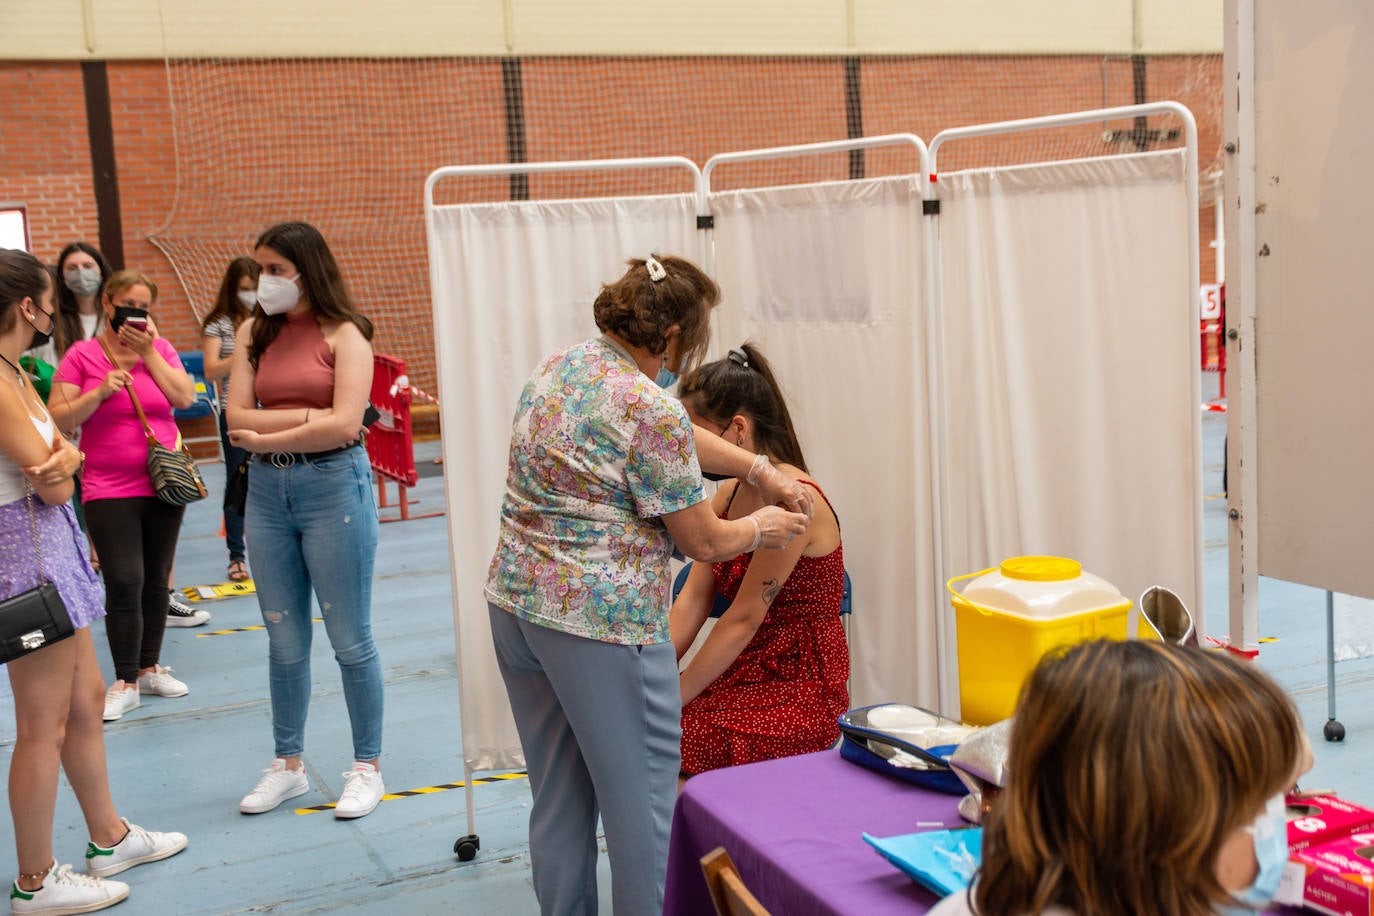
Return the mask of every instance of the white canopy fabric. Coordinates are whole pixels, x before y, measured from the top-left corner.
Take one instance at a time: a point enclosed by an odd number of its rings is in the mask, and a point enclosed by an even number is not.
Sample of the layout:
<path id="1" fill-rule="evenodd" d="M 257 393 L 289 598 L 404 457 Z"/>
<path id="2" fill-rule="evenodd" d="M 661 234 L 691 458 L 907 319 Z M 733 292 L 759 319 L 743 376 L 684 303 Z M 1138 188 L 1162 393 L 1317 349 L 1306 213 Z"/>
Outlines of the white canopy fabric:
<path id="1" fill-rule="evenodd" d="M 709 202 L 716 221 L 716 273 L 725 297 L 715 320 L 722 351 L 751 338 L 771 362 L 783 388 L 810 470 L 832 503 L 840 521 L 846 567 L 852 579 L 854 611 L 850 629 L 853 705 L 897 698 L 936 707 L 935 620 L 934 569 L 929 426 L 924 378 L 924 331 L 920 181 L 915 176 L 712 194 Z"/>
<path id="2" fill-rule="evenodd" d="M 597 335 L 591 307 L 601 285 L 622 275 L 627 258 L 653 252 L 682 254 L 699 259 L 702 240 L 695 226 L 695 202 L 690 194 L 659 197 L 445 206 L 430 210 L 428 230 L 450 543 L 464 762 L 471 771 L 523 767 L 523 757 L 492 646 L 483 589 L 496 538 L 507 467 L 511 423 L 520 391 L 539 361 L 559 348 Z"/>
<path id="3" fill-rule="evenodd" d="M 1134 600 L 1147 585 L 1164 584 L 1200 610 L 1201 496 L 1198 487 L 1200 408 L 1192 393 L 1191 335 L 1198 333 L 1189 290 L 1183 151 L 1177 151 L 948 174 L 940 176 L 943 308 L 949 480 L 949 566 L 954 573 L 973 572 L 1020 553 L 1074 557 Z"/>

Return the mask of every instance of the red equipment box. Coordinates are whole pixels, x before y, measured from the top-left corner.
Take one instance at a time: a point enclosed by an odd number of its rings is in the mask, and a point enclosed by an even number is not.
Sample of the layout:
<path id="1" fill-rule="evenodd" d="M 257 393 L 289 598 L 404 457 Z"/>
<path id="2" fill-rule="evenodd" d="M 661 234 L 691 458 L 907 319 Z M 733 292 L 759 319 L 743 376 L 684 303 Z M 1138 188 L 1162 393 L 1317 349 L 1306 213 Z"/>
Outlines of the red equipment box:
<path id="1" fill-rule="evenodd" d="M 1358 833 L 1353 835 L 1308 848 L 1293 854 L 1290 867 L 1295 864 L 1304 869 L 1302 903 L 1307 908 L 1334 916 L 1374 916 L 1374 833 Z"/>
<path id="2" fill-rule="evenodd" d="M 1307 798 L 1294 798 L 1290 796 L 1287 800 L 1288 821 L 1287 828 L 1288 845 L 1291 853 L 1364 831 L 1374 830 L 1374 811 L 1345 801 L 1334 796 L 1322 796 Z"/>

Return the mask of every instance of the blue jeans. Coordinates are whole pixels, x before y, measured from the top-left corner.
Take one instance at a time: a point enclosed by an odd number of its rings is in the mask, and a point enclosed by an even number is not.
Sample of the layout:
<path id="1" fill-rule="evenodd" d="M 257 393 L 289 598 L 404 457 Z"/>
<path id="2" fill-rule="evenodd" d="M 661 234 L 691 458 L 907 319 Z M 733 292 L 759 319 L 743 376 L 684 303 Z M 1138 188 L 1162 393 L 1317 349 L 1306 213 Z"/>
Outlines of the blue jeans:
<path id="1" fill-rule="evenodd" d="M 246 556 L 244 542 L 244 517 L 228 505 L 227 497 L 223 507 L 223 516 L 227 549 L 231 560 L 244 560 Z M 230 479 L 247 454 L 245 450 L 234 445 L 229 441 L 227 427 L 227 413 L 221 409 L 218 420 L 221 443 L 226 471 L 226 480 Z"/>
<path id="2" fill-rule="evenodd" d="M 246 524 L 257 596 L 269 639 L 269 674 L 275 748 L 277 757 L 300 756 L 304 743 L 304 730 L 311 690 L 310 657 L 312 635 L 311 590 L 313 584 L 327 634 L 340 667 L 357 760 L 372 761 L 380 756 L 383 706 L 382 671 L 371 629 L 371 591 L 379 521 L 373 497 L 367 450 L 357 447 L 282 469 L 265 460 L 254 460 L 249 477 Z"/>

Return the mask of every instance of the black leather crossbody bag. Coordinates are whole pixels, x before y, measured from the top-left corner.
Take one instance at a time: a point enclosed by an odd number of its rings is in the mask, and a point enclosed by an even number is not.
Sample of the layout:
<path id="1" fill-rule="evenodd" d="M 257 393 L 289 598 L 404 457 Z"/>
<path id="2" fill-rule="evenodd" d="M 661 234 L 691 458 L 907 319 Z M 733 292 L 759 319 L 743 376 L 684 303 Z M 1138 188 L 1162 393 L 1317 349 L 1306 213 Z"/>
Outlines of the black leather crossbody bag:
<path id="1" fill-rule="evenodd" d="M 0 663 L 6 663 L 73 635 L 75 629 L 60 594 L 44 570 L 33 502 L 35 498 L 31 490 L 26 495 L 34 546 L 37 557 L 40 577 L 45 580 L 38 586 L 0 602 Z"/>

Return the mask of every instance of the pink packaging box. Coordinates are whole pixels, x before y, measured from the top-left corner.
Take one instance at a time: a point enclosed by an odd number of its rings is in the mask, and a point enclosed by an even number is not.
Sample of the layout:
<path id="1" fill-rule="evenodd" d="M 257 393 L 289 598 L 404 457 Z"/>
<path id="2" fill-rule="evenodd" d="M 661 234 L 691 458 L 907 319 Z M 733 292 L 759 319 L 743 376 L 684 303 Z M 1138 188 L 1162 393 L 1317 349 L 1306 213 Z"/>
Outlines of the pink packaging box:
<path id="1" fill-rule="evenodd" d="M 1295 852 L 1359 832 L 1374 829 L 1374 811 L 1348 802 L 1333 796 L 1319 796 L 1313 798 L 1295 799 L 1290 797 L 1287 801 L 1288 811 L 1287 837 L 1290 853 Z"/>
<path id="2" fill-rule="evenodd" d="M 1314 846 L 1292 854 L 1291 862 L 1302 866 L 1305 872 L 1303 879 L 1303 906 L 1333 916 L 1374 916 L 1374 831 L 1357 834 Z"/>

